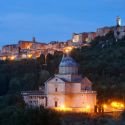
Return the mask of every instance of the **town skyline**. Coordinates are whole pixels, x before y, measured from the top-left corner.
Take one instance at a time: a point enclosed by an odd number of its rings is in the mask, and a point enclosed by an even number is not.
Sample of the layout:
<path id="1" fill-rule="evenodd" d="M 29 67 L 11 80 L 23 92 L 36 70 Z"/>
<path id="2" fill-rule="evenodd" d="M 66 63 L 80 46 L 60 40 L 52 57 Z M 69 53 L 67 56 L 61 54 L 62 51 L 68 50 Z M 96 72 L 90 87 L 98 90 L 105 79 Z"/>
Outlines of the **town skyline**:
<path id="1" fill-rule="evenodd" d="M 43 41 L 41 42 L 40 40 L 39 42 L 35 36 L 33 36 L 29 39 L 24 39 L 26 40 L 22 39 L 21 39 L 15 42 L 16 43 L 7 44 L 5 45 L 4 43 L 1 47 L 0 45 L 0 50 L 3 46 L 10 45 L 14 45 L 15 44 L 15 45 L 19 43 L 17 42 L 24 41 L 32 41 L 34 38 L 36 42 L 38 42 L 48 44 L 52 42 L 67 42 L 68 40 L 72 40 L 73 38 L 73 34 L 77 34 L 75 35 L 79 34 L 84 33 L 82 34 L 87 33 L 97 33 L 99 28 L 100 29 L 103 28 L 101 29 L 106 28 L 115 27 L 117 24 L 117 17 L 120 17 L 121 22 L 121 26 L 123 26 L 122 20 L 120 16 L 117 16 L 115 20 L 116 21 L 115 25 L 107 26 L 98 27 L 95 31 L 89 31 L 91 32 L 87 31 L 79 32 L 74 32 L 71 34 L 69 35 L 72 36 L 68 39 L 60 41 L 62 40 L 54 40 L 56 41 L 52 40 L 48 41 L 49 42 Z"/>
<path id="2" fill-rule="evenodd" d="M 71 0 L 67 2 L 66 0 L 62 2 L 56 2 L 55 0 L 51 1 L 38 0 L 35 4 L 35 7 L 34 5 L 34 1 L 24 1 L 24 0 L 16 2 L 16 1 L 11 2 L 10 0 L 9 0 L 7 5 L 6 2 L 1 2 L 2 7 L 0 9 L 0 17 L 1 15 L 0 24 L 0 46 L 2 46 L 8 44 L 15 44 L 20 40 L 31 40 L 34 35 L 37 39 L 37 41 L 43 42 L 47 43 L 51 41 L 65 41 L 72 38 L 72 33 L 89 32 L 95 32 L 97 28 L 105 26 L 112 26 L 116 24 L 115 20 L 116 16 L 120 16 L 122 19 L 122 25 L 125 25 L 124 6 L 125 1 L 123 0 L 116 0 L 112 2 L 112 0 L 108 1 L 109 0 L 105 0 L 99 1 L 100 0 L 95 0 L 95 2 L 91 1 L 84 1 L 80 0 L 71 2 Z M 44 4 L 44 6 L 40 6 Z M 111 5 L 111 10 L 110 8 Z"/>

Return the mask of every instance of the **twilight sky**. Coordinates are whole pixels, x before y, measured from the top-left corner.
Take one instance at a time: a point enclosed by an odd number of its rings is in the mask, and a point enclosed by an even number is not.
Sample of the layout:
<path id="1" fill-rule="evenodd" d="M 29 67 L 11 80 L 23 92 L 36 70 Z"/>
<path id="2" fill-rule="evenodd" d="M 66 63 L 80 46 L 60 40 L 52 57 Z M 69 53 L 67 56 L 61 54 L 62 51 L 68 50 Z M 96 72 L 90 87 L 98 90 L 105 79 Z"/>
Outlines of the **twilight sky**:
<path id="1" fill-rule="evenodd" d="M 122 20 L 122 24 L 125 25 L 125 0 L 0 0 L 0 46 L 7 44 L 17 43 L 20 40 L 31 40 L 34 35 L 38 41 L 43 42 L 47 42 L 55 40 L 61 40 L 59 41 L 67 40 L 71 38 L 73 32 L 80 33 L 78 32 L 95 31 L 99 27 L 115 25 L 115 19 L 117 15 L 121 16 Z"/>

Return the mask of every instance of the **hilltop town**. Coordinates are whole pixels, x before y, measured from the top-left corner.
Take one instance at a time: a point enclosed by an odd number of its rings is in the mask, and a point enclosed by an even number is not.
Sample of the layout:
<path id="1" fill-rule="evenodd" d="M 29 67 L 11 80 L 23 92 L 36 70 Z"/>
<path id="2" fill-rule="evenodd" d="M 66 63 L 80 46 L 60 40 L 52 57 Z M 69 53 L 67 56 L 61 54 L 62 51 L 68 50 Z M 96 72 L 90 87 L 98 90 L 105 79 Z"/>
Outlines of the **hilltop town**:
<path id="1" fill-rule="evenodd" d="M 116 19 L 116 25 L 114 26 L 98 28 L 96 32 L 89 32 L 77 33 L 73 33 L 72 38 L 69 40 L 63 42 L 57 41 L 53 41 L 47 44 L 45 43 L 38 42 L 35 38 L 35 37 L 30 41 L 25 40 L 21 40 L 16 44 L 7 45 L 3 46 L 1 50 L 0 51 L 0 60 L 16 60 L 32 58 L 35 59 L 39 57 L 40 57 L 41 54 L 47 55 L 48 53 L 53 54 L 54 54 L 55 51 L 64 51 L 67 47 L 74 48 L 74 47 L 76 48 L 82 46 L 90 46 L 90 43 L 97 37 L 101 37 L 106 35 L 107 33 L 112 32 L 113 32 L 117 42 L 117 39 L 122 39 L 125 35 L 125 26 L 122 26 L 121 23 L 121 19 L 122 18 L 118 17 Z"/>

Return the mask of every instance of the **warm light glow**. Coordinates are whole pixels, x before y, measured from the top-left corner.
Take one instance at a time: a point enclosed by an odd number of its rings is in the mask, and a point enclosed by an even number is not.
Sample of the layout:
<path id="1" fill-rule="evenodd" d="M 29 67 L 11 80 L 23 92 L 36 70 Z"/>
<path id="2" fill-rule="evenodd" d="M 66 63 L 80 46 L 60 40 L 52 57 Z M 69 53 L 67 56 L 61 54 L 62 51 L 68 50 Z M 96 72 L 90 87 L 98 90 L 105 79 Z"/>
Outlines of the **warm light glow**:
<path id="1" fill-rule="evenodd" d="M 6 60 L 7 58 L 6 57 L 2 57 L 2 60 Z"/>
<path id="2" fill-rule="evenodd" d="M 117 102 L 115 101 L 111 103 L 111 106 L 114 108 L 119 109 L 123 109 L 124 108 L 124 104 L 120 103 L 122 102 Z"/>
<path id="3" fill-rule="evenodd" d="M 72 108 L 64 107 L 65 108 L 61 107 L 56 107 L 58 108 L 54 108 L 54 110 L 64 112 L 71 112 L 72 110 Z"/>
<path id="4" fill-rule="evenodd" d="M 90 112 L 90 105 L 87 105 L 86 108 L 86 112 Z"/>
<path id="5" fill-rule="evenodd" d="M 15 56 L 11 56 L 10 59 L 10 60 L 14 60 L 15 58 Z"/>
<path id="6" fill-rule="evenodd" d="M 105 104 L 103 104 L 103 108 L 106 109 L 107 107 L 107 105 Z"/>
<path id="7" fill-rule="evenodd" d="M 71 50 L 74 48 L 71 46 L 68 47 L 66 47 L 66 49 Z"/>
<path id="8" fill-rule="evenodd" d="M 67 49 L 64 51 L 67 53 L 69 53 L 69 50 Z"/>
<path id="9" fill-rule="evenodd" d="M 65 105 L 61 105 L 60 108 L 65 108 Z"/>
<path id="10" fill-rule="evenodd" d="M 53 109 L 57 111 L 68 112 L 72 111 L 72 108 L 67 107 L 63 104 L 61 105 L 59 106 L 61 107 L 57 107 Z"/>
<path id="11" fill-rule="evenodd" d="M 124 104 L 119 105 L 122 107 L 120 108 L 124 108 Z"/>
<path id="12" fill-rule="evenodd" d="M 32 58 L 32 54 L 28 54 L 28 58 Z"/>
<path id="13" fill-rule="evenodd" d="M 73 47 L 71 46 L 67 47 L 65 47 L 64 50 L 65 53 L 68 53 L 72 51 Z"/>
<path id="14" fill-rule="evenodd" d="M 90 106 L 88 105 L 87 104 L 86 109 L 90 109 Z"/>
<path id="15" fill-rule="evenodd" d="M 90 113 L 94 111 L 93 110 L 92 111 L 90 105 L 85 106 L 87 107 L 81 108 L 71 108 L 64 106 L 66 105 L 62 105 L 59 107 L 51 108 L 53 109 L 60 112 L 75 112 L 79 113 L 84 112 Z"/>

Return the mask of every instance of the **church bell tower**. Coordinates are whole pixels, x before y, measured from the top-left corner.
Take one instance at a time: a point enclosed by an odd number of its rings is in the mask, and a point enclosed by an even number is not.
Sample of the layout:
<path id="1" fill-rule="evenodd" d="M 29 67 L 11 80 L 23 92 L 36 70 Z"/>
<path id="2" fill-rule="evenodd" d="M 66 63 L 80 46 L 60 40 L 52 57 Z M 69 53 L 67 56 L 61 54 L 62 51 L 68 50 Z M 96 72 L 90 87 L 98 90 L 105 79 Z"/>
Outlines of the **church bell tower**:
<path id="1" fill-rule="evenodd" d="M 121 19 L 118 15 L 116 19 L 117 26 L 121 26 Z"/>

